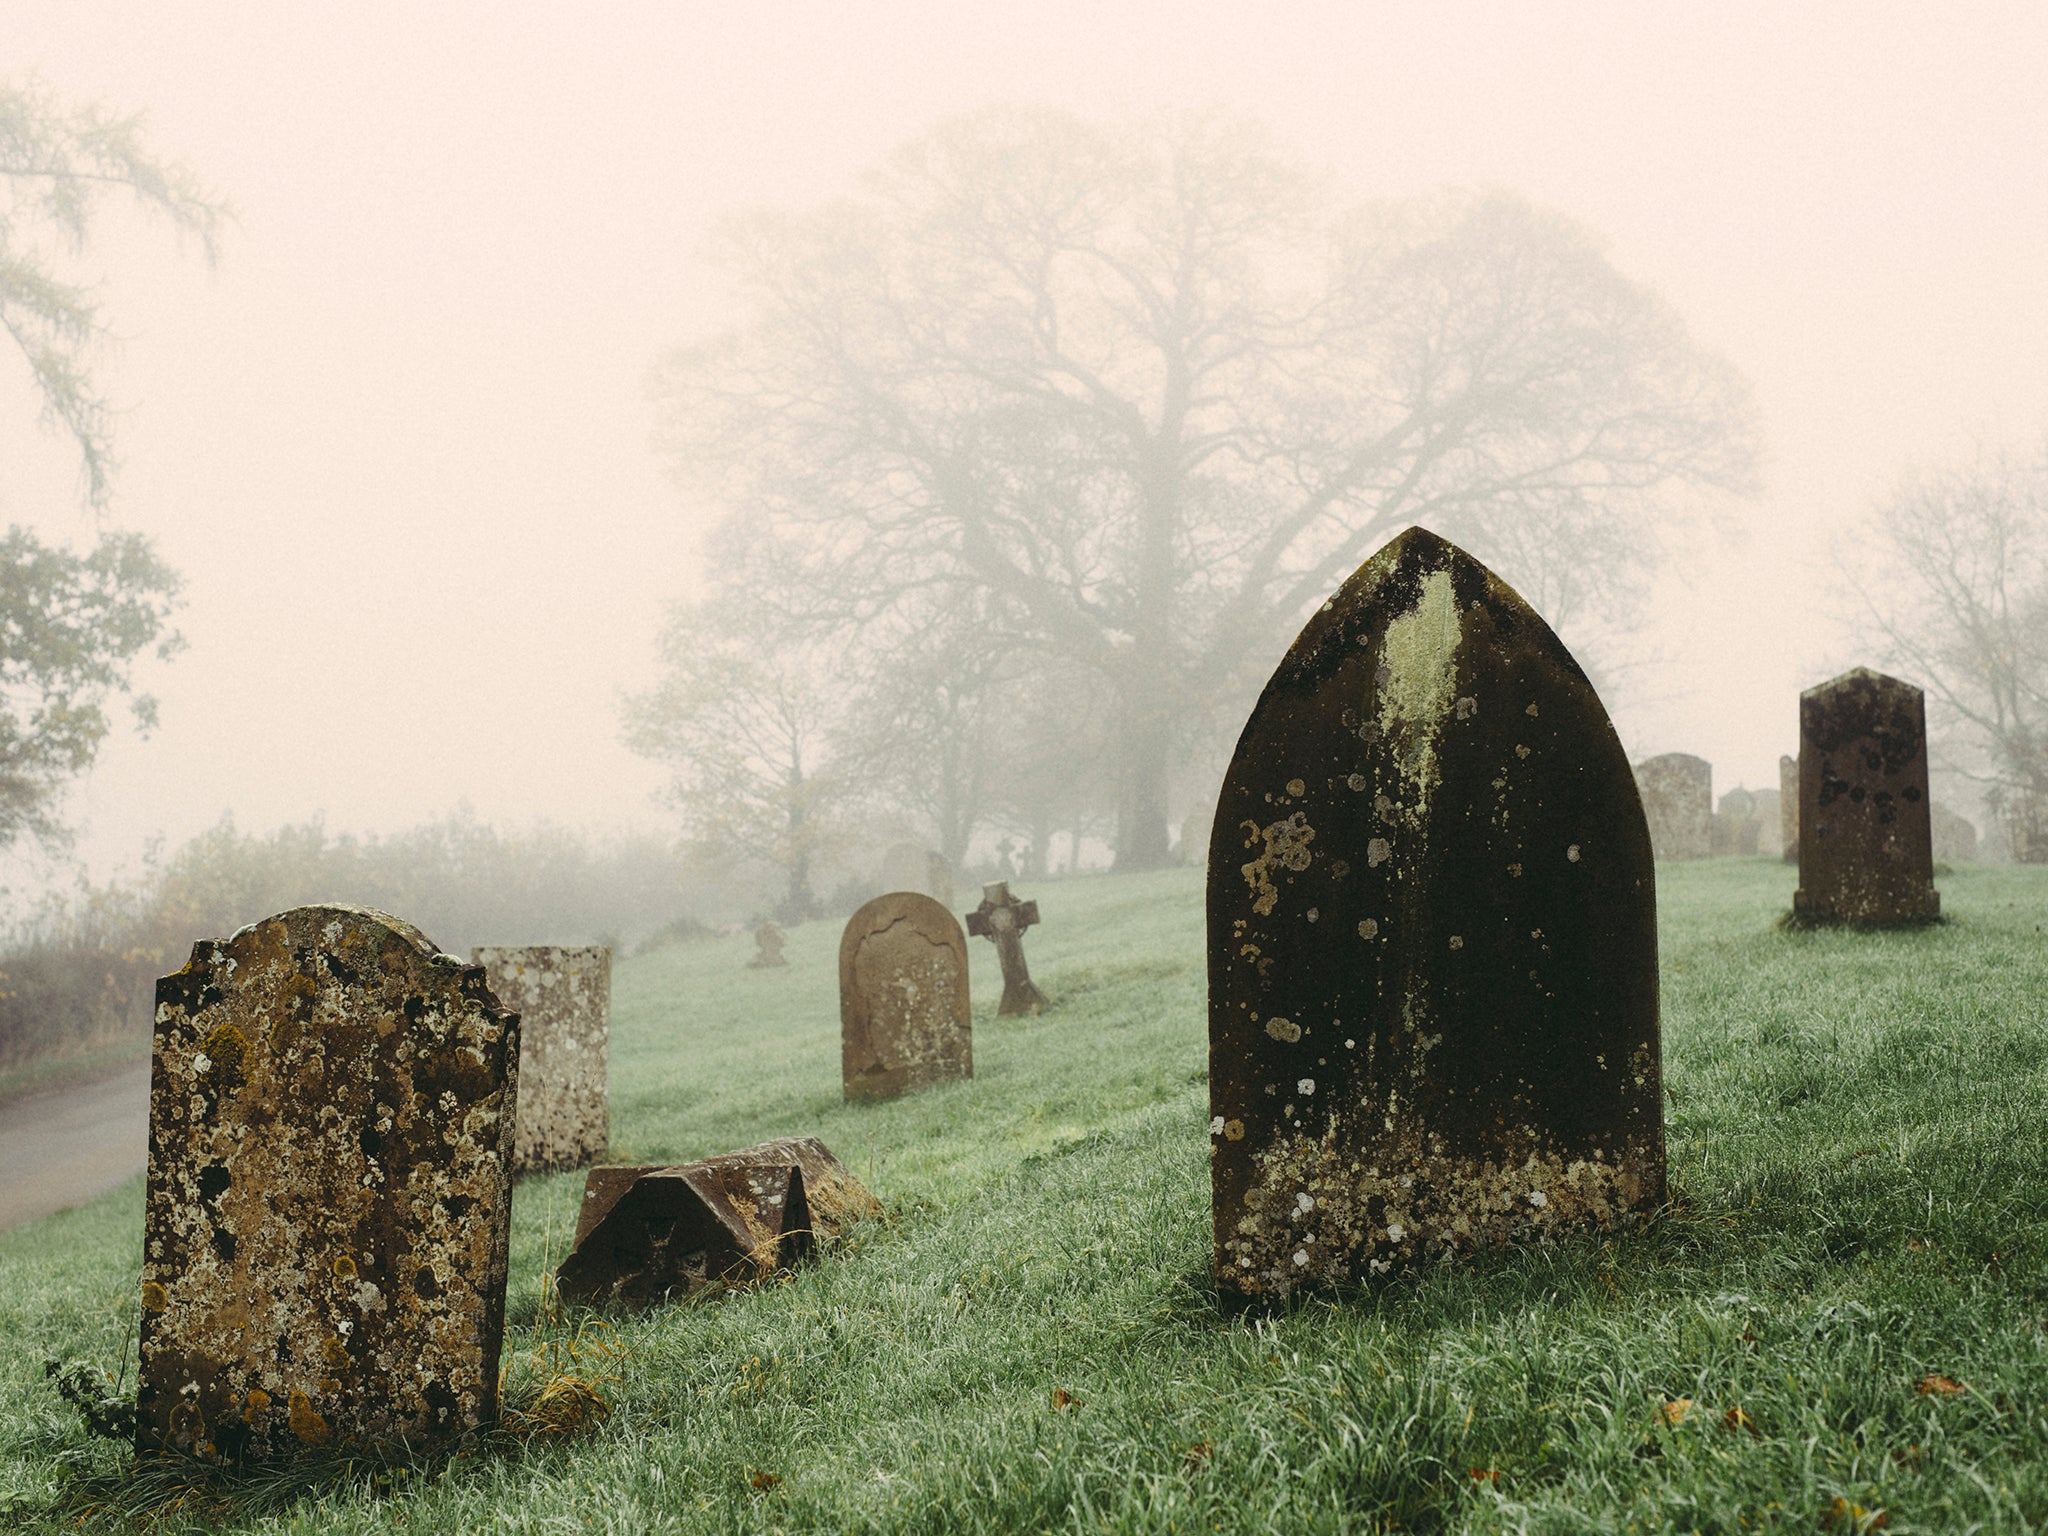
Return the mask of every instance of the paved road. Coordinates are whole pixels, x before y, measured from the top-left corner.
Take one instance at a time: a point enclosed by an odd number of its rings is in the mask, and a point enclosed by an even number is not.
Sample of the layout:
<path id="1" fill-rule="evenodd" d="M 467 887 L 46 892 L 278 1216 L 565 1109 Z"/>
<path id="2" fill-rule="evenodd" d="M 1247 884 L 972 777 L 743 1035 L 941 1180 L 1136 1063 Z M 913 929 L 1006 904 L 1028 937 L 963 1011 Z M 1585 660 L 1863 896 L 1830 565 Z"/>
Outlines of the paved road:
<path id="1" fill-rule="evenodd" d="M 146 1060 L 99 1078 L 0 1103 L 0 1231 L 90 1200 L 141 1172 L 145 1166 L 150 1064 Z"/>

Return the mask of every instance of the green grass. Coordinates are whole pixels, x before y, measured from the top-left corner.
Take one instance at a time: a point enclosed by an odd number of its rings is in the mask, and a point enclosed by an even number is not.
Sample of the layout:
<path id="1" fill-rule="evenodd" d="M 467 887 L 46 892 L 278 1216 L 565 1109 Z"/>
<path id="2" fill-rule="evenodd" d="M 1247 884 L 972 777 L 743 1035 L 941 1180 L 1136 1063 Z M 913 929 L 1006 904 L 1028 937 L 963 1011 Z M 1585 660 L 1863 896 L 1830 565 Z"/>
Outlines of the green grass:
<path id="1" fill-rule="evenodd" d="M 2048 869 L 1966 868 L 1941 880 L 1951 923 L 1913 933 L 1781 932 L 1794 874 L 1772 861 L 1720 861 L 1660 870 L 1672 1211 L 1636 1230 L 1496 1255 L 1348 1299 L 1309 1301 L 1275 1318 L 1225 1318 L 1210 1291 L 1201 892 L 1195 871 L 1041 884 L 1031 957 L 1057 1011 L 1036 1020 L 996 1021 L 993 953 L 974 940 L 977 1079 L 885 1105 L 848 1109 L 838 1094 L 836 926 L 793 930 L 787 971 L 747 971 L 747 937 L 680 946 L 622 963 L 615 978 L 614 1152 L 622 1160 L 683 1159 L 786 1133 L 817 1133 L 881 1194 L 897 1218 L 780 1285 L 618 1323 L 609 1422 L 568 1444 L 520 1447 L 497 1438 L 450 1462 L 386 1474 L 230 1476 L 154 1517 L 156 1529 L 632 1531 L 1817 1531 L 1836 1499 L 1885 1515 L 1887 1532 L 2048 1529 L 2048 943 Z M 166 1475 L 134 1476 L 118 1448 L 89 1438 L 41 1379 L 45 1355 L 117 1359 L 133 1317 L 140 1188 L 0 1238 L 0 1527 L 133 1528 L 120 1506 L 162 1497 Z M 581 1178 L 522 1184 L 516 1204 L 509 1351 L 568 1334 L 535 1322 L 544 1257 L 560 1251 Z M 1965 1385 L 1956 1395 L 1915 1390 L 1931 1372 Z M 1657 1410 L 1678 1398 L 1694 1405 L 1674 1427 Z"/>

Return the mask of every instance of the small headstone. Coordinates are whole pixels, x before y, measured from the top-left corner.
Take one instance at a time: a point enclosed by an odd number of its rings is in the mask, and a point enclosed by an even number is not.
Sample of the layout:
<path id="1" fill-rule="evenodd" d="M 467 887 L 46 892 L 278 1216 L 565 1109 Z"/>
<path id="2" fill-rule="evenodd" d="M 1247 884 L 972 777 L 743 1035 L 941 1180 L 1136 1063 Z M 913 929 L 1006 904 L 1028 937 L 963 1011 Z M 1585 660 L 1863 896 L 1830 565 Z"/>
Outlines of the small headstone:
<path id="1" fill-rule="evenodd" d="M 979 907 L 967 915 L 967 933 L 991 939 L 996 947 L 1005 985 L 997 1016 L 1035 1015 L 1051 1005 L 1029 976 L 1022 943 L 1024 930 L 1040 921 L 1036 901 L 1019 901 L 1010 894 L 1006 881 L 984 884 L 984 898 Z"/>
<path id="2" fill-rule="evenodd" d="M 1938 804 L 1930 807 L 1932 856 L 1935 860 L 1947 863 L 1972 862 L 1977 858 L 1978 830 L 1972 822 Z"/>
<path id="3" fill-rule="evenodd" d="M 847 1100 L 887 1099 L 954 1078 L 972 1078 L 971 1021 L 965 937 L 958 922 L 930 897 L 914 892 L 892 892 L 865 903 L 845 927 L 840 951 L 843 1081 Z"/>
<path id="4" fill-rule="evenodd" d="M 513 1172 L 523 1174 L 585 1167 L 602 1160 L 608 1147 L 608 1047 L 610 1012 L 611 951 L 606 946 L 488 946 L 472 949 L 471 961 L 484 967 L 493 995 L 522 1019 L 519 1094 Z"/>
<path id="5" fill-rule="evenodd" d="M 1781 755 L 1779 766 L 1780 790 L 1779 796 L 1781 839 L 1781 857 L 1785 862 L 1797 864 L 1799 854 L 1799 760 L 1795 757 Z"/>
<path id="6" fill-rule="evenodd" d="M 1782 821 L 1781 791 L 1777 789 L 1764 789 L 1754 792 L 1756 825 L 1758 830 L 1756 853 L 1777 859 L 1781 854 L 1783 834 Z"/>
<path id="7" fill-rule="evenodd" d="M 1939 917 L 1939 899 L 1933 880 L 1923 691 L 1895 678 L 1860 667 L 1801 694 L 1799 886 L 1794 897 L 1794 917 L 1814 922 L 1845 922 L 1861 926 L 1893 926 L 1932 922 Z"/>
<path id="8" fill-rule="evenodd" d="M 761 969 L 787 966 L 788 962 L 783 953 L 786 941 L 784 930 L 772 921 L 758 925 L 754 935 L 758 951 L 748 962 L 748 968 Z"/>
<path id="9" fill-rule="evenodd" d="M 1649 835 L 1627 759 L 1594 690 L 1565 647 L 1518 595 L 1462 551 L 1420 528 L 1385 545 L 1310 620 L 1251 712 L 1224 784 L 1207 880 L 1215 1274 L 1226 1297 L 1280 1297 L 1303 1285 L 1352 1282 L 1498 1241 L 1611 1223 L 1664 1199 L 1654 873 Z"/>
<path id="10" fill-rule="evenodd" d="M 463 965 L 399 919 L 363 908 L 300 907 L 195 947 L 186 968 L 158 981 L 141 1301 L 138 1446 L 208 1457 L 264 1459 L 306 1446 L 418 1448 L 445 1442 L 495 1420 L 506 1281 L 519 1044 L 518 1017 L 497 1005 L 481 967 Z"/>
<path id="11" fill-rule="evenodd" d="M 1711 766 L 1706 760 L 1684 753 L 1668 753 L 1637 764 L 1634 770 L 1657 861 L 1703 859 L 1711 853 Z"/>
<path id="12" fill-rule="evenodd" d="M 882 1208 L 826 1147 L 814 1138 L 786 1138 L 682 1166 L 604 1166 L 590 1169 L 572 1251 L 556 1272 L 557 1293 L 568 1303 L 642 1305 L 715 1286 L 731 1288 L 764 1279 L 810 1252 L 819 1237 L 831 1240 L 852 1220 L 878 1216 Z"/>
<path id="13" fill-rule="evenodd" d="M 1717 856 L 1751 856 L 1757 852 L 1758 832 L 1756 817 L 1756 797 L 1740 785 L 1723 795 L 1714 815 L 1712 834 L 1712 851 Z"/>

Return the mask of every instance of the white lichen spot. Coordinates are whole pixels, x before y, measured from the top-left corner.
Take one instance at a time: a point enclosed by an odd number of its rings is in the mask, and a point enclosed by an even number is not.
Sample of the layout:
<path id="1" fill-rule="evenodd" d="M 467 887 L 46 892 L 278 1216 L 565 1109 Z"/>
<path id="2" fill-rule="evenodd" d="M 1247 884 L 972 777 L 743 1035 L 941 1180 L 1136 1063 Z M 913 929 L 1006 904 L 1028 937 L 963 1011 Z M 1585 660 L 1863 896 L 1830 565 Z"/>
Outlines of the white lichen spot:
<path id="1" fill-rule="evenodd" d="M 1388 840 L 1381 838 L 1374 838 L 1369 841 L 1367 853 L 1368 868 L 1374 868 L 1391 857 L 1391 848 Z"/>
<path id="2" fill-rule="evenodd" d="M 1527 1197 L 1529 1204 L 1538 1209 L 1546 1207 L 1548 1203 L 1548 1196 L 1541 1190 L 1530 1191 Z"/>
<path id="3" fill-rule="evenodd" d="M 1347 1049 L 1356 1049 L 1356 1044 L 1355 1039 L 1346 1038 L 1345 1045 Z"/>
<path id="4" fill-rule="evenodd" d="M 1375 919 L 1368 918 L 1359 922 L 1357 930 L 1361 938 L 1369 940 L 1377 936 L 1379 925 Z"/>
<path id="5" fill-rule="evenodd" d="M 1461 721 L 1472 718 L 1477 712 L 1477 702 L 1475 698 L 1468 696 L 1457 699 L 1455 709 L 1455 718 Z"/>
<path id="6" fill-rule="evenodd" d="M 1458 935 L 1452 935 L 1449 940 L 1449 947 L 1453 950 L 1462 950 L 1464 942 L 1462 936 Z"/>
<path id="7" fill-rule="evenodd" d="M 1521 744 L 1517 744 L 1515 751 L 1518 758 L 1522 759 L 1526 759 L 1530 754 L 1531 749 L 1525 745 Z"/>
<path id="8" fill-rule="evenodd" d="M 193 1069 L 196 1074 L 203 1074 L 211 1070 L 212 1063 L 210 1058 L 203 1050 L 195 1055 L 193 1062 Z"/>
<path id="9" fill-rule="evenodd" d="M 1212 1117 L 1209 1133 L 1213 1136 L 1222 1134 L 1226 1123 L 1224 1117 L 1220 1115 Z"/>
<path id="10" fill-rule="evenodd" d="M 1580 846 L 1576 844 L 1568 845 L 1567 852 L 1567 857 L 1570 862 L 1579 862 L 1581 857 Z"/>
<path id="11" fill-rule="evenodd" d="M 1319 921 L 1319 908 L 1310 907 L 1305 914 L 1308 922 L 1313 923 Z"/>
<path id="12" fill-rule="evenodd" d="M 1429 799 L 1440 778 L 1436 752 L 1442 720 L 1452 708 L 1456 653 L 1461 636 L 1452 579 L 1449 570 L 1438 570 L 1424 577 L 1415 607 L 1392 621 L 1386 629 L 1381 651 L 1379 725 L 1394 747 L 1394 762 L 1412 791 L 1403 797 L 1412 822 L 1419 825 L 1426 817 Z"/>
<path id="13" fill-rule="evenodd" d="M 1308 1254 L 1303 1250 L 1296 1250 L 1293 1256 L 1293 1263 L 1298 1267 L 1305 1267 L 1308 1262 Z"/>
<path id="14" fill-rule="evenodd" d="M 1304 796 L 1307 787 L 1305 781 L 1299 778 L 1290 779 L 1286 787 L 1287 794 L 1294 797 Z"/>
<path id="15" fill-rule="evenodd" d="M 1538 707 L 1536 703 L 1532 702 L 1526 708 L 1525 713 L 1531 717 L 1538 717 Z"/>
<path id="16" fill-rule="evenodd" d="M 1355 773 L 1349 775 L 1346 782 L 1348 788 L 1355 792 L 1363 791 L 1368 787 L 1369 781 L 1363 774 Z"/>
<path id="17" fill-rule="evenodd" d="M 1305 1214 L 1314 1208 L 1315 1201 L 1311 1195 L 1304 1191 L 1297 1194 L 1296 1201 L 1296 1215 Z"/>
<path id="18" fill-rule="evenodd" d="M 1404 1226 L 1398 1222 L 1389 1224 L 1387 1231 L 1389 1241 L 1396 1244 L 1400 1243 L 1405 1239 L 1406 1233 Z"/>
<path id="19" fill-rule="evenodd" d="M 1315 1081 L 1310 1078 L 1303 1078 L 1298 1081 L 1297 1090 L 1303 1097 L 1312 1096 L 1315 1091 Z"/>

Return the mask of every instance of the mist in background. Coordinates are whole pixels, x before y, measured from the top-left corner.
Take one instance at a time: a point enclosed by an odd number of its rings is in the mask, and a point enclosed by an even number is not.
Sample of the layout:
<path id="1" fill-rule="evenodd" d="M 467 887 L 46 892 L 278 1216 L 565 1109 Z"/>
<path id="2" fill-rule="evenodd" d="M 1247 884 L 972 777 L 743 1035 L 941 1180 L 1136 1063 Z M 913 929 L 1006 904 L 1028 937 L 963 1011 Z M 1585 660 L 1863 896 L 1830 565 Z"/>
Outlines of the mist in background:
<path id="1" fill-rule="evenodd" d="M 212 271 L 145 219 L 110 218 L 87 254 L 121 345 L 101 366 L 104 389 L 123 406 L 111 522 L 146 533 L 185 581 L 184 654 L 136 674 L 162 705 L 154 734 L 118 731 L 65 807 L 85 869 L 107 881 L 232 816 L 254 833 L 320 818 L 336 833 L 388 834 L 450 816 L 636 838 L 667 834 L 663 770 L 623 744 L 621 701 L 654 685 L 665 606 L 702 592 L 704 536 L 723 509 L 681 489 L 654 448 L 656 362 L 742 318 L 705 241 L 736 210 L 814 211 L 942 119 L 997 104 L 1063 109 L 1107 126 L 1192 108 L 1253 120 L 1343 202 L 1500 187 L 1574 219 L 1752 385 L 1763 450 L 1761 495 L 1701 502 L 1624 653 L 1601 656 L 1614 718 L 1632 757 L 1686 750 L 1714 762 L 1715 788 L 1775 786 L 1779 754 L 1796 750 L 1796 694 L 1856 661 L 1853 596 L 1833 563 L 1845 537 L 1911 466 L 1968 460 L 1981 444 L 2027 449 L 2048 429 L 2047 15 L 2037 6 L 1564 7 L 1024 5 L 989 14 L 938 4 L 756 8 L 664 5 L 297 8 L 14 0 L 0 24 L 7 74 L 36 71 L 61 98 L 148 112 L 151 148 L 192 168 L 238 212 Z M 0 517 L 54 537 L 89 534 L 72 445 L 36 428 L 37 402 L 17 367 L 0 366 Z M 21 849 L 9 886 L 66 874 Z"/>

